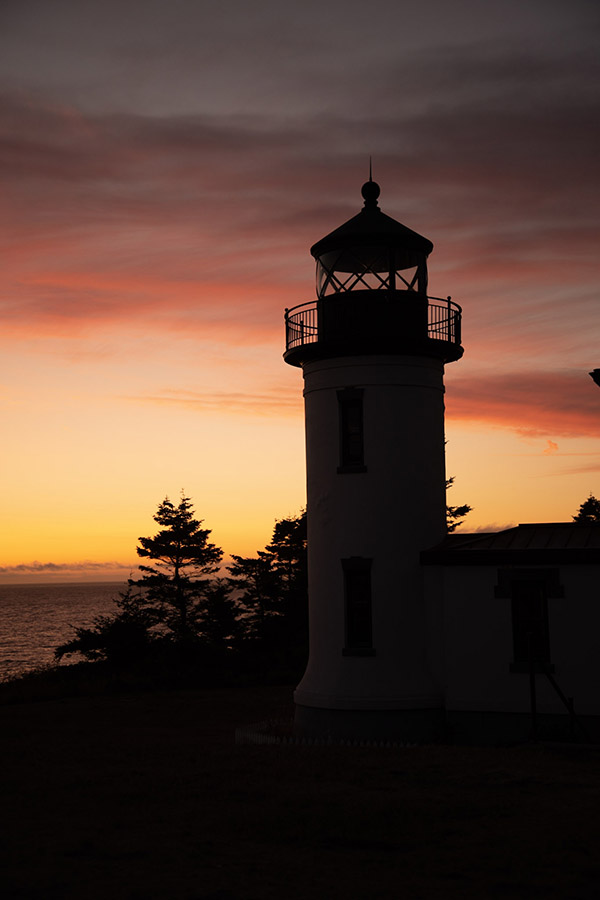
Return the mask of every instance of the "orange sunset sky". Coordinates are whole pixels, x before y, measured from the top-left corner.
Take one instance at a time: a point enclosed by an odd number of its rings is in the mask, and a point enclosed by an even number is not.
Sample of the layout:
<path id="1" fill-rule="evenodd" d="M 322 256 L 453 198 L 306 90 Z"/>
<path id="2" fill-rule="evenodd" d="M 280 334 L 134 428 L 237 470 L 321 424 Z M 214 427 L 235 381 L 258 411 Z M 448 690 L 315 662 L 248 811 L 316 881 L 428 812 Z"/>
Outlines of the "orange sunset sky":
<path id="1" fill-rule="evenodd" d="M 0 7 L 0 141 L 2 192 L 0 296 L 0 395 L 3 423 L 1 581 L 122 579 L 137 565 L 136 538 L 154 532 L 153 512 L 166 494 L 176 501 L 183 488 L 224 553 L 252 554 L 268 541 L 275 519 L 298 512 L 305 502 L 302 374 L 283 363 L 283 308 L 314 298 L 314 265 L 308 247 L 359 210 L 371 154 L 383 211 L 431 239 L 430 293 L 462 304 L 464 359 L 447 367 L 447 469 L 456 479 L 449 500 L 473 505 L 466 529 L 496 529 L 524 521 L 568 521 L 590 492 L 600 496 L 600 391 L 586 373 L 600 365 L 598 229 L 600 133 L 599 5 L 588 0 L 421 0 L 309 0 L 305 2 L 164 0 L 9 0 Z"/>

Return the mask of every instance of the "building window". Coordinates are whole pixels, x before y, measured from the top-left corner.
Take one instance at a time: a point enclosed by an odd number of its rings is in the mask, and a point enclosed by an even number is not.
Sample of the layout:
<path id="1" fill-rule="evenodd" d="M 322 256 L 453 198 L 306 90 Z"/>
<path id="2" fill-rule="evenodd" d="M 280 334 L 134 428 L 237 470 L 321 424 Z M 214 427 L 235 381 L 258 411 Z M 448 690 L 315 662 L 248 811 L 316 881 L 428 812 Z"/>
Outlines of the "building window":
<path id="1" fill-rule="evenodd" d="M 372 632 L 371 568 L 372 560 L 367 558 L 357 557 L 342 560 L 344 580 L 345 616 L 345 645 L 343 655 L 375 655 Z"/>
<path id="2" fill-rule="evenodd" d="M 350 473 L 365 472 L 364 455 L 363 400 L 363 389 L 352 388 L 337 391 L 339 416 L 340 444 L 340 463 L 338 467 L 338 473 Z"/>
<path id="3" fill-rule="evenodd" d="M 536 669 L 542 669 L 551 665 L 548 622 L 548 605 L 544 581 L 534 580 L 513 580 L 511 596 L 513 643 L 513 669 L 518 670 L 529 670 L 530 660 Z"/>
<path id="4" fill-rule="evenodd" d="M 557 569 L 524 569 L 520 570 L 500 570 L 498 574 L 498 584 L 495 591 L 496 597 L 510 598 L 512 618 L 512 661 L 509 669 L 514 672 L 528 672 L 532 663 L 535 671 L 555 671 L 551 662 L 548 609 L 548 598 L 564 596 Z"/>

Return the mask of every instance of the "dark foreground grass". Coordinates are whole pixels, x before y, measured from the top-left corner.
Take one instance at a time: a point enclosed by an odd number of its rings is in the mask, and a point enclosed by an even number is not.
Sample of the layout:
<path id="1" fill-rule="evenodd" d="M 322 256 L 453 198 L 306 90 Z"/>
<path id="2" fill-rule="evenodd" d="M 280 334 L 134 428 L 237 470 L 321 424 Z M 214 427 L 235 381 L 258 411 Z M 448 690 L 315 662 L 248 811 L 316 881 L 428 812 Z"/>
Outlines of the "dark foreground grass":
<path id="1" fill-rule="evenodd" d="M 291 687 L 202 690 L 69 699 L 1 706 L 2 844 L 1 897 L 94 900 L 161 898 L 172 900 L 297 900 L 309 898 L 543 898 L 594 900 L 600 896 L 600 757 L 592 751 L 564 751 L 536 746 L 498 749 L 428 747 L 397 750 L 235 746 L 234 727 L 290 713 Z"/>

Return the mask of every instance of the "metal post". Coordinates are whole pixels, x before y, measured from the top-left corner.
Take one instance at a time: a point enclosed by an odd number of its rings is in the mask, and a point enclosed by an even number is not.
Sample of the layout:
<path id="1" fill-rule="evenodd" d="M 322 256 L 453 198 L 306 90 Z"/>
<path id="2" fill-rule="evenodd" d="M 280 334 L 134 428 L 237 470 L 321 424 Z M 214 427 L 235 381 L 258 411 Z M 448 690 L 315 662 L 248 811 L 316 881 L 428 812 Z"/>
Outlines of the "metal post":
<path id="1" fill-rule="evenodd" d="M 538 739 L 537 724 L 537 709 L 536 688 L 533 651 L 533 636 L 531 632 L 528 632 L 528 651 L 529 673 L 530 699 L 530 710 L 532 730 L 532 740 L 536 743 Z"/>
<path id="2" fill-rule="evenodd" d="M 575 741 L 575 720 L 574 705 L 574 701 L 573 697 L 567 697 L 569 716 L 570 736 L 572 741 Z"/>

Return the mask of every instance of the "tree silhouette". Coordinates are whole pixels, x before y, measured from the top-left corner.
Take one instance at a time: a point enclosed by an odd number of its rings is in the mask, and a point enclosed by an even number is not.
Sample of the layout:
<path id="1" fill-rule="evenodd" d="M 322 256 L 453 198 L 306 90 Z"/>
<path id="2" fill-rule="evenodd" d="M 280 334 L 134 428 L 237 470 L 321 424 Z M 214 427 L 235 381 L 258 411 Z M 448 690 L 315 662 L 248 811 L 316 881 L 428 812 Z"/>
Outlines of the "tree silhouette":
<path id="1" fill-rule="evenodd" d="M 290 633 L 300 637 L 307 633 L 307 602 L 308 580 L 307 557 L 307 522 L 306 511 L 302 511 L 299 516 L 282 519 L 276 522 L 271 542 L 264 550 L 272 557 L 272 569 L 278 581 L 280 593 L 280 613 L 285 619 Z"/>
<path id="2" fill-rule="evenodd" d="M 600 502 L 595 496 L 590 493 L 589 497 L 582 503 L 576 515 L 572 517 L 575 524 L 600 524 Z"/>
<path id="3" fill-rule="evenodd" d="M 74 638 L 55 649 L 55 657 L 60 660 L 65 655 L 80 653 L 89 661 L 107 661 L 119 668 L 143 660 L 156 660 L 162 654 L 162 661 L 174 659 L 167 647 L 177 648 L 180 658 L 183 645 L 204 644 L 218 650 L 229 649 L 237 633 L 237 605 L 231 597 L 225 580 L 211 580 L 222 557 L 222 550 L 208 541 L 210 530 L 201 528 L 202 521 L 194 518 L 194 510 L 189 498 L 182 496 L 177 507 L 167 498 L 160 504 L 154 519 L 162 528 L 152 537 L 140 537 L 137 552 L 140 557 L 150 560 L 155 565 L 139 565 L 142 577 L 129 579 L 127 589 L 114 601 L 118 611 L 113 615 L 96 617 L 92 628 L 76 628 Z"/>
<path id="4" fill-rule="evenodd" d="M 264 634 L 268 618 L 279 614 L 279 595 L 277 581 L 273 571 L 273 557 L 265 551 L 258 551 L 256 557 L 244 557 L 232 554 L 232 564 L 227 567 L 230 574 L 228 582 L 232 589 L 238 593 L 238 601 L 243 610 L 243 625 L 246 637 L 257 638 Z"/>
<path id="5" fill-rule="evenodd" d="M 446 505 L 446 511 L 447 529 L 448 533 L 454 532 L 457 527 L 462 524 L 465 517 L 472 509 L 471 505 L 466 504 L 459 506 L 454 506 Z M 448 489 L 454 484 L 454 477 L 452 476 L 446 480 L 446 489 Z"/>
<path id="6" fill-rule="evenodd" d="M 54 652 L 55 659 L 60 660 L 64 657 L 78 652 L 89 661 L 106 661 L 118 668 L 134 663 L 147 656 L 153 638 L 152 629 L 158 622 L 157 616 L 144 595 L 134 591 L 131 583 L 125 592 L 120 593 L 115 602 L 118 612 L 111 616 L 105 615 L 94 618 L 92 627 L 75 627 L 75 637 L 57 647 Z"/>
<path id="7" fill-rule="evenodd" d="M 153 518 L 162 527 L 154 537 L 139 537 L 138 556 L 151 560 L 155 565 L 139 565 L 142 577 L 136 580 L 130 578 L 129 585 L 141 589 L 148 603 L 156 612 L 158 621 L 171 633 L 176 641 L 184 641 L 197 636 L 201 632 L 206 613 L 205 603 L 210 581 L 208 577 L 218 571 L 218 565 L 222 558 L 222 550 L 208 541 L 211 530 L 201 528 L 202 521 L 194 518 L 194 510 L 190 499 L 182 495 L 179 505 L 175 505 L 167 498 L 162 502 Z"/>
<path id="8" fill-rule="evenodd" d="M 206 589 L 201 603 L 202 607 L 202 639 L 216 649 L 227 650 L 234 648 L 242 630 L 240 620 L 239 603 L 231 596 L 231 589 L 226 579 L 219 578 L 213 580 Z"/>
<path id="9" fill-rule="evenodd" d="M 289 517 L 276 521 L 271 542 L 254 557 L 232 556 L 233 563 L 227 568 L 230 574 L 228 583 L 238 596 L 238 602 L 242 613 L 241 620 L 244 630 L 242 646 L 244 658 L 255 666 L 296 674 L 305 661 L 307 651 L 308 625 L 306 532 L 306 513 L 302 512 L 296 517 Z"/>

